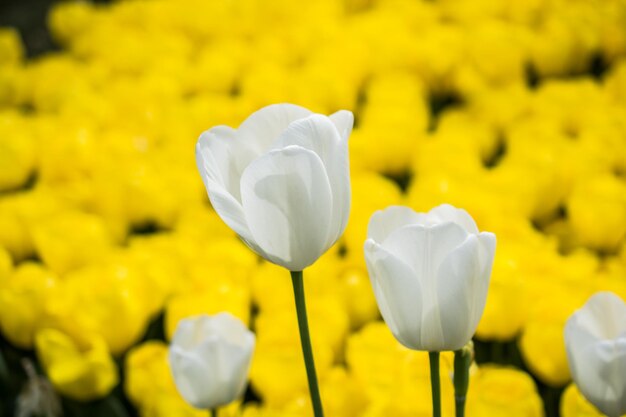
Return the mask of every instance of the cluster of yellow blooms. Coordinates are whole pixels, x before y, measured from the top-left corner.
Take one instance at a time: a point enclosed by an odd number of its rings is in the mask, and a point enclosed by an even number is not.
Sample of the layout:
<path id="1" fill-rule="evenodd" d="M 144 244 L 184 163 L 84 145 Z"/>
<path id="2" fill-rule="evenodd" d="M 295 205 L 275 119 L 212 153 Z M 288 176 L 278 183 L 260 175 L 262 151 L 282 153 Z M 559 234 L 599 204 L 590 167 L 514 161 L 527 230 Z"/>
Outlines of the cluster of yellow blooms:
<path id="1" fill-rule="evenodd" d="M 163 311 L 166 339 L 182 317 L 228 310 L 254 327 L 258 339 L 251 372 L 252 387 L 264 402 L 226 409 L 224 415 L 249 417 L 307 415 L 310 409 L 289 278 L 283 269 L 259 261 L 210 209 L 192 154 L 200 132 L 216 124 L 238 125 L 250 112 L 273 102 L 293 102 L 325 114 L 344 108 L 354 111 L 358 121 L 350 143 L 353 195 L 350 222 L 341 243 L 305 273 L 316 362 L 327 414 L 337 417 L 428 416 L 431 412 L 427 355 L 401 348 L 380 320 L 362 256 L 368 218 L 376 210 L 402 203 L 424 212 L 443 201 L 467 209 L 482 229 L 497 233 L 498 247 L 486 309 L 476 335 L 483 340 L 517 341 L 527 369 L 546 386 L 564 387 L 570 380 L 563 339 L 564 320 L 592 294 L 602 288 L 626 297 L 626 1 L 620 0 L 346 0 L 276 1 L 130 0 L 106 7 L 80 2 L 60 3 L 49 15 L 50 29 L 63 50 L 27 61 L 17 33 L 9 28 L 0 31 L 0 333 L 16 347 L 34 350 L 58 393 L 85 402 L 106 396 L 119 382 L 143 417 L 203 416 L 178 396 L 168 369 L 166 342 L 152 340 L 139 344 L 150 322 Z M 544 416 L 543 405 L 531 375 L 515 368 L 491 365 L 474 368 L 468 400 L 468 416 Z M 599 416 L 572 385 L 566 389 L 561 406 L 562 417 Z M 443 399 L 452 398 L 450 379 L 443 377 Z M 607 70 L 599 80 L 587 74 L 592 66 Z M 451 372 L 451 357 L 443 356 L 443 376 Z M 124 382 L 113 358 L 124 357 Z M 453 403 L 444 403 L 444 415 L 453 415 Z M 441 113 L 432 109 L 447 101 Z"/>

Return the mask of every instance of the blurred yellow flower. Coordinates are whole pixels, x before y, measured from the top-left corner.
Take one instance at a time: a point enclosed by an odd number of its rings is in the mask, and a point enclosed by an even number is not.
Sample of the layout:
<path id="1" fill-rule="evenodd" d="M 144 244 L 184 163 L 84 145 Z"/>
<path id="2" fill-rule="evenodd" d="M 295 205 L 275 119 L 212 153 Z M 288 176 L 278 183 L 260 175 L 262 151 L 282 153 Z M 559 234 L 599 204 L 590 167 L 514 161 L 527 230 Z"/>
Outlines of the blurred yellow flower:
<path id="1" fill-rule="evenodd" d="M 311 336 L 315 343 L 324 344 L 331 348 L 334 357 L 339 358 L 349 327 L 349 318 L 340 298 L 335 295 L 329 295 L 308 297 L 307 308 L 310 317 L 309 322 Z M 291 299 L 292 305 L 278 310 L 261 311 L 255 321 L 255 327 L 259 334 L 274 339 L 278 338 L 284 342 L 291 341 L 296 348 L 299 344 L 299 336 L 296 317 L 295 304 Z"/>
<path id="2" fill-rule="evenodd" d="M 567 202 L 568 220 L 573 230 L 575 239 L 582 244 L 598 250 L 611 251 L 618 247 L 626 235 L 626 185 L 616 177 L 607 175 L 595 177 L 578 183 L 575 187 Z"/>
<path id="3" fill-rule="evenodd" d="M 81 35 L 94 20 L 96 11 L 93 5 L 89 3 L 78 2 L 76 3 L 59 3 L 54 5 L 51 9 L 48 16 L 48 25 L 54 38 L 62 44 L 66 44 L 77 37 Z"/>
<path id="4" fill-rule="evenodd" d="M 3 66 L 20 64 L 24 56 L 24 48 L 21 41 L 19 33 L 16 29 L 3 27 L 4 28 L 0 28 L 0 65 Z"/>
<path id="5" fill-rule="evenodd" d="M 146 328 L 151 314 L 149 301 L 144 301 L 146 286 L 140 282 L 145 278 L 132 264 L 120 263 L 113 261 L 83 268 L 66 275 L 45 300 L 45 323 L 49 327 L 61 330 L 76 340 L 81 340 L 83 334 L 95 334 L 102 338 L 112 353 L 116 355 L 121 354 L 139 340 Z"/>
<path id="6" fill-rule="evenodd" d="M 203 314 L 213 315 L 222 312 L 228 312 L 247 324 L 250 317 L 250 295 L 247 287 L 223 285 L 209 291 L 193 292 L 180 294 L 173 297 L 167 302 L 165 310 L 165 333 L 168 340 L 172 337 L 180 320 L 186 318 Z"/>
<path id="7" fill-rule="evenodd" d="M 411 158 L 422 137 L 424 137 L 429 124 L 429 114 L 423 86 L 419 79 L 410 73 L 390 73 L 372 80 L 366 93 L 368 98 L 368 105 L 362 113 L 362 120 L 354 134 L 354 138 L 350 142 L 350 152 L 353 162 L 357 168 L 363 168 L 391 174 L 402 174 L 409 169 Z"/>
<path id="8" fill-rule="evenodd" d="M 352 194 L 351 212 L 347 227 L 342 238 L 348 252 L 347 255 L 349 259 L 359 262 L 364 266 L 364 262 L 362 254 L 363 243 L 366 239 L 367 227 L 370 218 L 374 211 L 383 209 L 389 205 L 394 205 L 401 204 L 402 198 L 400 189 L 394 182 L 382 176 L 372 172 L 356 170 L 352 172 L 351 178 Z M 355 141 L 354 137 L 351 141 Z"/>
<path id="9" fill-rule="evenodd" d="M 35 254 L 33 239 L 29 227 L 41 219 L 57 214 L 66 208 L 64 203 L 52 192 L 43 188 L 37 188 L 32 190 L 10 194 L 0 200 L 0 242 L 11 254 L 16 261 L 31 257 Z"/>
<path id="10" fill-rule="evenodd" d="M 552 386 L 559 387 L 564 385 L 569 381 L 571 377 L 567 363 L 566 354 L 562 345 L 561 338 L 564 323 L 531 323 L 526 326 L 520 344 L 520 348 L 524 355 L 532 372 L 544 382 Z"/>
<path id="11" fill-rule="evenodd" d="M 9 190 L 18 188 L 25 185 L 31 175 L 33 175 L 37 161 L 37 143 L 32 131 L 28 124 L 26 119 L 16 112 L 10 111 L 0 111 L 0 164 L 3 168 L 0 171 L 0 190 Z M 0 44 L 3 38 L 0 34 Z"/>
<path id="12" fill-rule="evenodd" d="M 521 371 L 511 368 L 492 366 L 481 366 L 471 380 L 467 401 L 467 414 L 474 416 L 492 416 L 501 415 L 527 417 L 543 417 L 544 413 L 542 401 L 534 382 L 529 375 Z"/>
<path id="13" fill-rule="evenodd" d="M 367 395 L 368 405 L 364 415 L 379 416 L 391 414 L 428 416 L 432 415 L 430 391 L 430 374 L 427 353 L 410 350 L 397 342 L 385 324 L 379 320 L 368 324 L 349 338 L 346 349 L 346 361 L 351 373 Z M 451 374 L 453 357 L 451 352 L 444 352 L 441 358 L 441 382 L 442 408 L 444 415 L 453 414 L 453 392 L 452 379 L 445 376 Z"/>
<path id="14" fill-rule="evenodd" d="M 202 241 L 180 240 L 178 244 L 181 258 L 186 266 L 189 276 L 189 280 L 182 282 L 178 289 L 183 292 L 188 291 L 197 291 L 218 290 L 223 286 L 237 286 L 244 288 L 249 286 L 252 272 L 259 264 L 258 256 L 251 251 L 235 236 L 224 238 L 207 236 Z"/>
<path id="15" fill-rule="evenodd" d="M 352 329 L 356 329 L 369 322 L 377 318 L 379 315 L 378 307 L 366 269 L 359 265 L 352 265 L 348 264 L 343 266 L 339 278 L 339 293 L 343 296 L 343 301 L 350 319 L 350 325 Z"/>
<path id="16" fill-rule="evenodd" d="M 0 245 L 0 286 L 4 286 L 7 278 L 13 269 L 13 260 L 9 252 Z"/>
<path id="17" fill-rule="evenodd" d="M 7 272 L 6 276 L 0 275 L 0 329 L 5 337 L 12 343 L 21 348 L 28 349 L 32 348 L 35 333 L 40 327 L 45 316 L 44 304 L 59 281 L 54 273 L 39 264 L 29 262 L 25 262 L 16 267 L 12 273 Z"/>
<path id="18" fill-rule="evenodd" d="M 43 367 L 46 374 L 59 393 L 72 399 L 80 401 L 90 401 L 107 396 L 118 382 L 118 371 L 114 361 L 111 357 L 105 342 L 100 337 L 83 335 L 81 342 L 76 342 L 62 332 L 52 329 L 43 329 L 36 334 L 35 343 L 37 355 Z"/>
<path id="19" fill-rule="evenodd" d="M 511 340 L 518 334 L 525 324 L 528 312 L 527 302 L 529 302 L 524 280 L 519 271 L 521 260 L 507 253 L 506 246 L 501 245 L 495 258 L 485 310 L 478 326 L 476 333 L 479 337 L 489 340 L 497 340 L 502 341 Z"/>
<path id="20" fill-rule="evenodd" d="M 48 267 L 57 274 L 62 275 L 83 266 L 95 263 L 106 257 L 112 249 L 112 242 L 105 225 L 101 217 L 80 212 L 66 211 L 56 216 L 41 220 L 33 225 L 32 232 L 36 251 Z M 72 233 L 68 233 L 71 229 Z"/>

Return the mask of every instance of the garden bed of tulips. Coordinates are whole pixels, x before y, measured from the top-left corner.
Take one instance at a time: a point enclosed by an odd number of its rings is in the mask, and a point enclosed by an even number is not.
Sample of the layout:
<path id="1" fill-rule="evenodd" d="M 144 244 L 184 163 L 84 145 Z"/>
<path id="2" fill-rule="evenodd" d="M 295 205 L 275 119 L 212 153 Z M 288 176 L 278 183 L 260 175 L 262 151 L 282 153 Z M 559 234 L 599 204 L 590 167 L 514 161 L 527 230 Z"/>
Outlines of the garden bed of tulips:
<path id="1" fill-rule="evenodd" d="M 193 153 L 200 133 L 218 124 L 236 127 L 253 112 L 271 103 L 296 103 L 324 115 L 344 109 L 354 112 L 355 124 L 349 140 L 351 209 L 344 235 L 305 274 L 309 320 L 321 394 L 327 417 L 431 416 L 428 354 L 403 348 L 381 319 L 363 254 L 371 214 L 390 205 L 405 205 L 423 213 L 445 202 L 467 210 L 480 229 L 495 233 L 498 242 L 485 310 L 476 332 L 466 416 L 573 417 L 602 416 L 572 384 L 563 336 L 566 320 L 597 291 L 611 291 L 626 300 L 626 3 L 621 0 L 311 0 L 304 3 L 284 0 L 127 0 L 104 6 L 81 2 L 58 3 L 51 11 L 47 23 L 61 50 L 27 60 L 17 31 L 0 27 L 0 415 L 177 417 L 209 415 L 188 405 L 176 390 L 168 364 L 168 345 L 181 318 L 229 312 L 253 329 L 257 339 L 245 398 L 219 411 L 221 417 L 283 417 L 312 416 L 289 272 L 254 255 L 211 208 Z M 442 416 L 454 416 L 451 352 L 441 356 Z"/>

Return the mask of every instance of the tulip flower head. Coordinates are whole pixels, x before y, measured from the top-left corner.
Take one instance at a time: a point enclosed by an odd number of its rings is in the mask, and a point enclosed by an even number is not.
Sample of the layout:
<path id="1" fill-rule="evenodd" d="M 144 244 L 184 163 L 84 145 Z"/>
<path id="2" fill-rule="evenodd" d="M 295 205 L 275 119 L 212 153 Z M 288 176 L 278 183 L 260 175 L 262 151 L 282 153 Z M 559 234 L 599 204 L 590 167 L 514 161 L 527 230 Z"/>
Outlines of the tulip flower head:
<path id="1" fill-rule="evenodd" d="M 293 271 L 300 271 L 314 262 L 338 240 L 346 226 L 350 207 L 350 188 L 347 140 L 353 125 L 353 114 L 348 111 L 339 111 L 328 117 L 291 104 L 278 104 L 263 108 L 251 115 L 236 129 L 220 125 L 201 134 L 196 146 L 196 161 L 213 207 L 218 214 L 242 239 L 255 252 L 269 261 Z"/>
<path id="2" fill-rule="evenodd" d="M 221 313 L 214 316 L 204 315 L 192 318 L 181 320 L 174 335 L 169 351 L 169 362 L 175 384 L 182 397 L 196 409 L 213 409 L 231 402 L 243 394 L 246 385 L 248 373 L 255 344 L 255 336 L 241 321 L 228 313 Z"/>
<path id="3" fill-rule="evenodd" d="M 377 212 L 371 217 L 364 249 L 366 263 L 380 311 L 385 321 L 398 341 L 410 349 L 430 351 L 457 350 L 469 342 L 475 331 L 484 309 L 496 244 L 495 234 L 487 232 L 479 232 L 475 222 L 466 211 L 442 204 L 427 213 L 417 213 L 408 207 L 392 206 Z"/>
<path id="4" fill-rule="evenodd" d="M 592 296 L 583 307 L 574 313 L 567 321 L 564 332 L 565 342 L 571 374 L 576 384 L 584 396 L 602 412 L 610 417 L 618 417 L 626 413 L 626 304 L 615 294 L 608 292 L 599 292 Z"/>

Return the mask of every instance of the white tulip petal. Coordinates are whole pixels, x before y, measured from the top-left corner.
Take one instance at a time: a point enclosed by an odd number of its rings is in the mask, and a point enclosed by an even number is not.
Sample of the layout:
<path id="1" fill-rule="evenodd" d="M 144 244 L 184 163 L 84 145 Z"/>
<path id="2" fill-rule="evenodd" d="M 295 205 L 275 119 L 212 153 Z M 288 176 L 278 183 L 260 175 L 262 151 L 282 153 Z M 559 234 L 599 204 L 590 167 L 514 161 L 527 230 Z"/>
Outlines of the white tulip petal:
<path id="1" fill-rule="evenodd" d="M 620 340 L 601 341 L 597 347 L 598 354 L 605 366 L 600 368 L 600 378 L 605 389 L 602 406 L 601 410 L 610 417 L 618 417 L 623 415 L 626 411 L 626 339 L 623 338 Z"/>
<path id="2" fill-rule="evenodd" d="M 584 307 L 576 312 L 576 319 L 580 326 L 586 329 L 596 338 L 601 339 L 613 339 L 619 336 L 626 337 L 626 304 L 616 295 L 607 291 L 594 294 L 587 302 Z"/>
<path id="3" fill-rule="evenodd" d="M 422 283 L 426 281 L 433 281 L 437 271 L 446 256 L 465 241 L 467 234 L 463 228 L 454 223 L 445 223 L 432 226 L 412 225 L 403 226 L 395 230 L 382 242 L 382 246 L 405 262 L 415 270 L 416 274 Z"/>
<path id="4" fill-rule="evenodd" d="M 478 227 L 473 219 L 465 210 L 457 208 L 448 204 L 443 204 L 432 209 L 427 213 L 426 218 L 428 222 L 435 224 L 448 222 L 452 222 L 457 224 L 464 228 L 468 233 L 477 234 L 479 233 Z"/>
<path id="5" fill-rule="evenodd" d="M 349 136 L 352 131 L 354 123 L 354 117 L 352 112 L 345 110 L 341 110 L 336 112 L 329 116 L 329 117 L 336 127 L 343 141 L 347 141 Z"/>
<path id="6" fill-rule="evenodd" d="M 226 312 L 222 312 L 212 316 L 206 316 L 206 318 L 210 320 L 211 332 L 217 333 L 229 343 L 236 346 L 241 346 L 245 348 L 253 348 L 255 341 L 254 334 L 252 334 L 241 320 Z"/>
<path id="7" fill-rule="evenodd" d="M 617 295 L 607 292 L 600 292 L 591 297 L 587 303 L 570 317 L 565 326 L 564 336 L 569 365 L 574 380 L 585 397 L 606 415 L 610 417 L 619 417 L 626 412 L 626 348 L 626 305 Z"/>
<path id="8" fill-rule="evenodd" d="M 422 320 L 419 329 L 423 350 L 440 350 L 445 345 L 444 332 L 440 316 L 440 304 L 438 300 L 438 285 L 437 274 L 440 266 L 448 254 L 465 241 L 467 234 L 462 227 L 454 223 L 445 223 L 432 226 L 410 225 L 401 227 L 390 234 L 381 245 L 412 268 L 422 288 L 421 316 Z"/>
<path id="9" fill-rule="evenodd" d="M 626 371 L 626 360 L 617 358 L 613 341 L 597 341 L 590 343 L 593 338 L 586 330 L 576 325 L 570 326 L 568 321 L 565 332 L 566 336 L 566 345 L 570 370 L 580 390 L 586 398 L 607 415 L 618 417 L 623 413 L 619 412 L 611 412 L 616 410 L 619 403 L 619 395 L 624 395 L 623 374 L 615 374 L 618 370 Z M 622 350 L 621 357 L 623 358 L 626 353 Z M 618 392 L 621 387 L 621 393 Z"/>
<path id="10" fill-rule="evenodd" d="M 496 245 L 496 238 L 495 234 L 488 232 L 482 232 L 477 235 L 478 243 L 479 276 L 481 277 L 476 288 L 476 294 L 481 298 L 475 298 L 472 313 L 472 319 L 471 328 L 476 329 L 482 317 L 485 307 L 495 255 Z"/>
<path id="11" fill-rule="evenodd" d="M 269 260 L 293 271 L 301 270 L 310 265 L 326 251 L 333 211 L 331 188 L 323 163 L 316 153 L 298 146 L 290 146 L 283 149 L 271 151 L 251 163 L 241 177 L 241 192 L 244 213 L 254 241 L 267 255 Z"/>
<path id="12" fill-rule="evenodd" d="M 177 346 L 171 346 L 169 353 L 169 361 L 174 381 L 179 392 L 184 399 L 195 408 L 202 409 L 207 409 L 212 407 L 211 396 L 209 393 L 213 393 L 214 385 L 210 378 L 211 372 L 206 366 L 206 362 L 200 357 L 192 353 L 180 350 Z"/>
<path id="13" fill-rule="evenodd" d="M 175 332 L 172 338 L 172 344 L 183 350 L 189 350 L 193 348 L 198 342 L 198 335 L 196 323 L 190 320 L 181 320 L 177 325 Z"/>
<path id="14" fill-rule="evenodd" d="M 240 320 L 228 313 L 221 313 L 211 317 L 211 332 L 219 334 L 223 341 L 218 347 L 217 357 L 221 359 L 216 365 L 218 368 L 217 372 L 220 381 L 223 381 L 225 398 L 234 398 L 241 395 L 247 381 L 247 377 L 251 361 L 251 357 L 250 352 L 254 351 L 255 341 L 255 337 Z M 233 379 L 233 375 L 239 379 L 229 384 L 227 382 Z"/>
<path id="15" fill-rule="evenodd" d="M 464 243 L 446 257 L 439 269 L 438 274 L 437 293 L 439 304 L 446 307 L 440 309 L 441 324 L 445 331 L 444 343 L 447 350 L 456 350 L 462 348 L 473 336 L 485 306 L 489 281 L 489 275 L 483 275 L 480 259 L 481 244 L 476 235 L 470 235 Z"/>
<path id="16" fill-rule="evenodd" d="M 227 404 L 238 396 L 239 378 L 241 378 L 241 365 L 242 355 L 236 353 L 242 349 L 232 345 L 223 340 L 215 338 L 208 338 L 205 342 L 197 346 L 195 353 L 204 359 L 208 366 L 210 385 L 202 388 L 211 394 L 212 402 L 212 408 Z"/>
<path id="17" fill-rule="evenodd" d="M 364 250 L 366 263 L 369 275 L 378 305 L 383 318 L 394 335 L 404 346 L 414 349 L 421 349 L 420 328 L 422 317 L 422 289 L 420 283 L 411 268 L 372 240 L 368 239 L 365 244 Z"/>
<path id="18" fill-rule="evenodd" d="M 198 142 L 196 146 L 196 162 L 206 188 L 209 198 L 214 209 L 223 221 L 240 236 L 245 240 L 251 240 L 251 236 L 244 215 L 242 206 L 238 198 L 240 192 L 238 189 L 234 195 L 228 188 L 233 186 L 231 185 L 232 166 L 228 166 L 228 162 L 218 162 L 217 156 L 223 159 L 226 157 L 220 153 L 225 150 L 228 146 L 222 146 L 224 139 L 218 139 L 222 136 L 203 136 Z"/>
<path id="19" fill-rule="evenodd" d="M 343 140 L 334 124 L 328 117 L 317 114 L 313 114 L 308 117 L 292 122 L 279 138 L 273 145 L 273 149 L 280 149 L 292 145 L 297 145 L 315 152 L 320 158 L 326 169 L 332 191 L 333 205 L 333 221 L 331 227 L 332 232 L 328 246 L 332 245 L 342 234 L 347 224 L 350 208 L 350 199 L 351 193 L 349 176 L 348 151 L 347 141 Z"/>
<path id="20" fill-rule="evenodd" d="M 255 112 L 246 119 L 239 127 L 237 131 L 241 139 L 257 150 L 259 154 L 266 151 L 289 125 L 293 121 L 309 116 L 313 112 L 303 107 L 287 103 L 268 105 Z"/>
<path id="21" fill-rule="evenodd" d="M 224 399 L 222 403 L 224 405 L 230 402 L 232 398 L 236 398 L 241 396 L 246 386 L 248 374 L 251 362 L 250 350 L 241 347 L 227 344 L 223 344 L 219 346 L 219 356 L 222 360 L 218 364 L 218 373 L 221 383 L 222 390 L 221 394 Z"/>
<path id="22" fill-rule="evenodd" d="M 488 232 L 482 232 L 477 235 L 479 243 L 479 251 L 480 275 L 490 277 L 491 275 L 496 248 L 496 238 L 495 234 Z"/>
<path id="23" fill-rule="evenodd" d="M 240 190 L 239 183 L 242 172 L 251 161 L 260 155 L 244 141 L 238 138 L 237 131 L 227 126 L 218 126 L 202 133 L 196 145 L 196 158 L 198 167 L 204 178 L 205 172 L 208 177 L 222 185 L 225 189 L 240 202 Z M 199 156 L 203 160 L 203 165 L 198 160 Z M 209 153 L 213 158 L 207 157 Z"/>
<path id="24" fill-rule="evenodd" d="M 368 226 L 367 234 L 368 238 L 372 239 L 376 242 L 381 243 L 395 230 L 401 227 L 412 224 L 417 224 L 420 218 L 419 214 L 410 208 L 403 206 L 390 206 L 383 210 L 376 211 L 371 217 Z"/>

